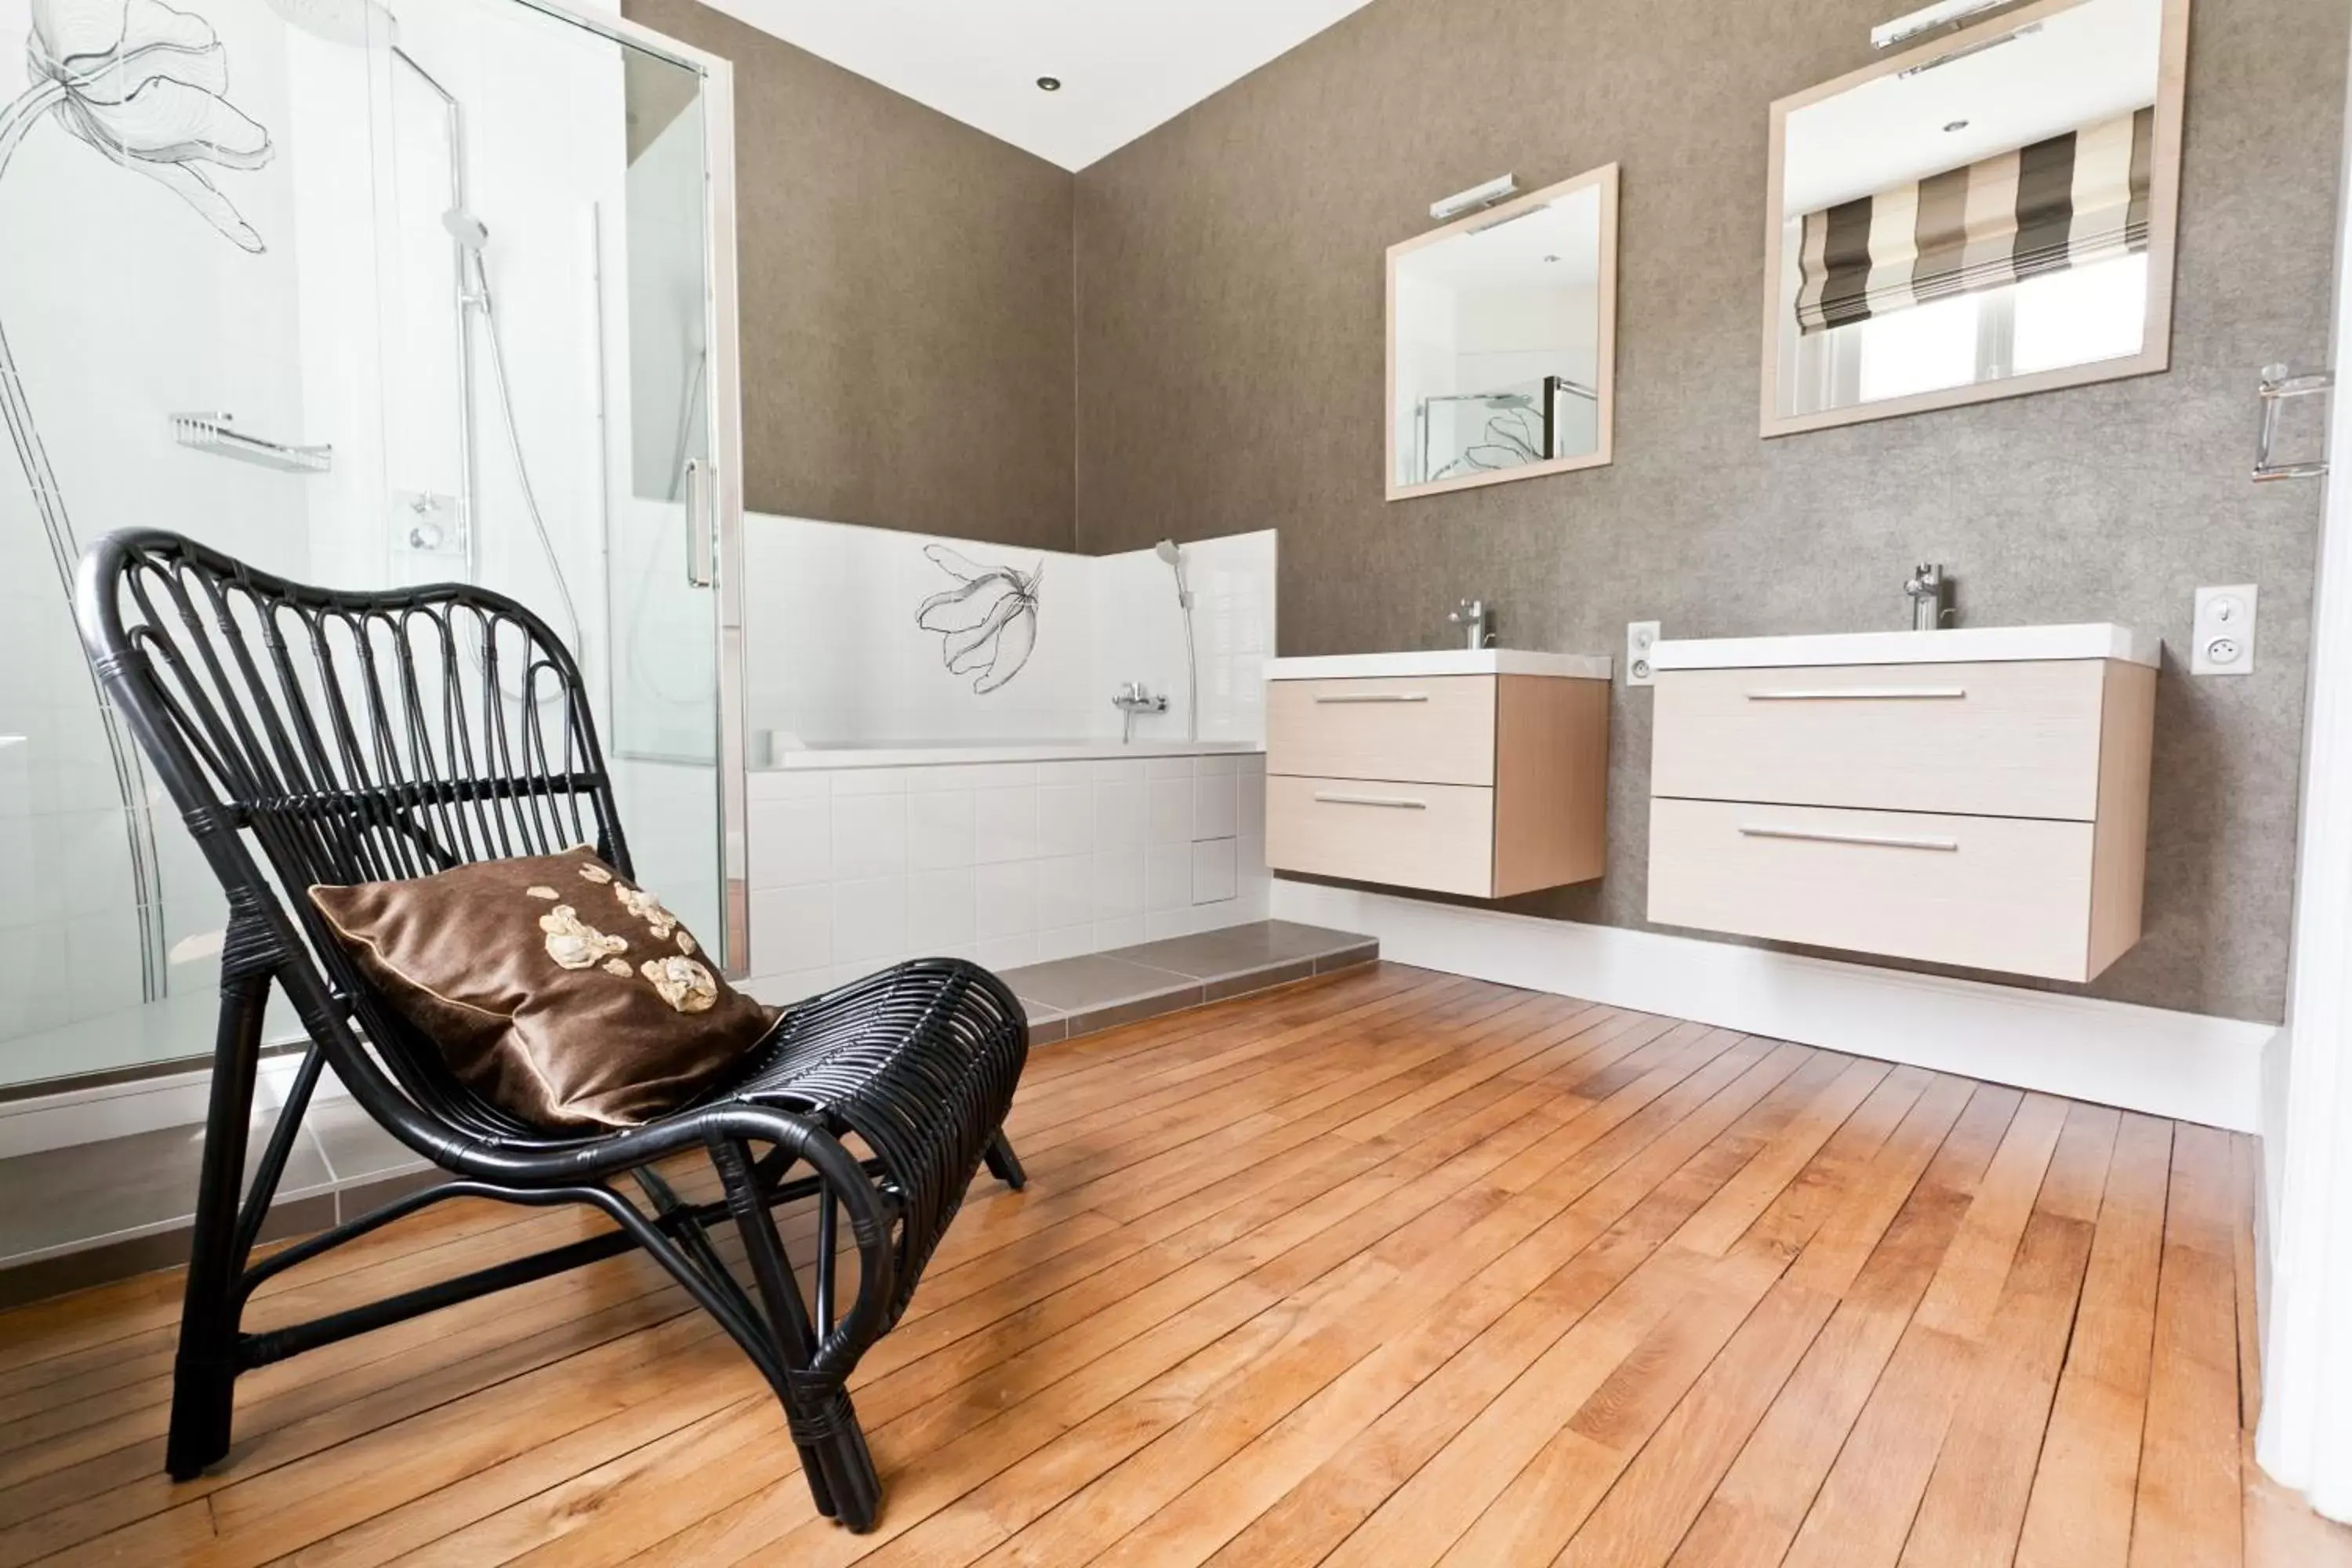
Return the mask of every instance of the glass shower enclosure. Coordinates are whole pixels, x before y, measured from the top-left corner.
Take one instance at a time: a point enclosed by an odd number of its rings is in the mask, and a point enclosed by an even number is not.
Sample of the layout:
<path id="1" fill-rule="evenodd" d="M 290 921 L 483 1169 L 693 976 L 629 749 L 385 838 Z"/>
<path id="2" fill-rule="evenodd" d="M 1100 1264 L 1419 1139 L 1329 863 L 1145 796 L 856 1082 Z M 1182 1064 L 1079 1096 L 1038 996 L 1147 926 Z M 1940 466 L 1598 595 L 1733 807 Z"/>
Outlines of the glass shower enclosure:
<path id="1" fill-rule="evenodd" d="M 209 873 L 94 687 L 72 628 L 68 587 L 79 551 L 111 529 L 163 526 L 302 582 L 362 588 L 461 579 L 509 592 L 545 616 L 582 656 L 640 873 L 740 973 L 746 943 L 740 885 L 740 493 L 734 327 L 730 83 L 727 65 L 609 15 L 512 0 L 0 0 L 0 39 L 23 40 L 27 80 L 0 114 L 0 1093 L 205 1056 L 226 913 Z"/>

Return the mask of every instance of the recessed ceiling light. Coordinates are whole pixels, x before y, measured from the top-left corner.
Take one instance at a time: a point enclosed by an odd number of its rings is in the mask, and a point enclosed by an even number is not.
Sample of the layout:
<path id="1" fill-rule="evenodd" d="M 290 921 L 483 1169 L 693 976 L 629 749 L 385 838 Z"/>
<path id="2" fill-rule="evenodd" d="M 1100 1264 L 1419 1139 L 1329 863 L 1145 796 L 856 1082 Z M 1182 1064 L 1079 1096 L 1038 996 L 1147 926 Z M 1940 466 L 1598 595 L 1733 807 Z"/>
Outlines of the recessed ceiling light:
<path id="1" fill-rule="evenodd" d="M 1063 84 L 1060 79 L 1050 76 L 1040 76 L 1034 84 L 1042 90 L 1048 92 L 1059 91 Z"/>
<path id="2" fill-rule="evenodd" d="M 1970 121 L 1965 119 L 1959 119 L 1946 123 L 1943 127 L 1943 131 L 1948 133 L 1956 132 L 1965 129 L 1969 125 Z"/>

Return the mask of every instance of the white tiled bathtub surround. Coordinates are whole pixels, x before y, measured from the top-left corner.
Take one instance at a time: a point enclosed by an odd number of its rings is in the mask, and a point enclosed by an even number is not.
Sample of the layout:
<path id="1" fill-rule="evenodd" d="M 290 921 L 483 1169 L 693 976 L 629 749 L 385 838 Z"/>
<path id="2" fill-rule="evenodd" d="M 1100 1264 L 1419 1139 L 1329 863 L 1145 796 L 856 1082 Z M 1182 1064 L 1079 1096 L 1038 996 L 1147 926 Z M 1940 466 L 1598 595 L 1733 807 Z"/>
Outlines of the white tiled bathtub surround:
<path id="1" fill-rule="evenodd" d="M 1171 572 L 1150 549 L 1099 558 L 758 514 L 747 516 L 747 707 L 757 763 L 761 734 L 779 736 L 778 745 L 925 747 L 947 742 L 1117 740 L 1122 722 L 1110 697 L 1130 680 L 1171 700 L 1168 712 L 1137 716 L 1136 740 L 1184 742 L 1188 700 L 1183 627 Z M 1262 665 L 1274 653 L 1276 533 L 1269 531 L 1184 543 L 1200 668 L 1201 739 L 1263 743 Z M 1037 576 L 1036 645 L 1018 674 L 994 691 L 973 691 L 973 677 L 945 668 L 941 637 L 915 624 L 923 599 L 958 584 L 924 552 L 937 544 L 982 567 L 1005 567 Z"/>
<path id="2" fill-rule="evenodd" d="M 1265 919 L 1270 880 L 1264 852 L 1264 754 L 1234 749 L 1120 755 L 1115 742 L 1062 746 L 1044 760 L 971 762 L 968 752 L 942 747 L 927 762 L 867 763 L 856 752 L 796 754 L 790 767 L 753 772 L 749 791 L 752 993 L 769 1003 L 789 1003 L 909 956 L 960 956 L 1002 969 Z"/>

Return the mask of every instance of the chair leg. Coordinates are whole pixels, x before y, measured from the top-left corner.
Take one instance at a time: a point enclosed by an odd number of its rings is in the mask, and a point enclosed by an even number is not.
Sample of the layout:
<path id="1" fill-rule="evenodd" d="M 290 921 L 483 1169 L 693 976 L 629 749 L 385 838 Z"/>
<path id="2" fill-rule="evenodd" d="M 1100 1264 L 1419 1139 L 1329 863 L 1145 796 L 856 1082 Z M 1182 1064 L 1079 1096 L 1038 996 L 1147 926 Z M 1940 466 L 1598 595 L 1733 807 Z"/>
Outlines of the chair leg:
<path id="1" fill-rule="evenodd" d="M 991 1173 L 1011 1189 L 1017 1192 L 1024 1189 L 1026 1184 L 1025 1171 L 1004 1132 L 1001 1129 L 992 1137 L 985 1154 L 986 1164 Z"/>
<path id="2" fill-rule="evenodd" d="M 787 1372 L 777 1389 L 817 1510 L 860 1534 L 872 1529 L 878 1516 L 882 1488 L 848 1394 L 835 1387 L 824 1394 L 815 1407 L 792 1384 L 792 1374 L 807 1371 L 814 1359 L 817 1339 L 746 1148 L 731 1139 L 711 1143 L 713 1163 L 721 1177 L 769 1325 Z"/>
<path id="3" fill-rule="evenodd" d="M 696 1263 L 713 1279 L 726 1279 L 728 1271 L 712 1247 L 706 1228 L 687 1213 L 687 1207 L 655 1168 L 644 1165 L 630 1173 L 658 1215 L 665 1219 L 686 1215 L 676 1226 L 677 1241 Z"/>
<path id="4" fill-rule="evenodd" d="M 234 1292 L 244 1258 L 238 1256 L 237 1234 L 248 1125 L 269 977 L 266 974 L 225 977 L 188 1274 L 185 1281 L 166 1455 L 166 1470 L 174 1480 L 190 1480 L 224 1457 L 231 1444 L 240 1310 Z"/>

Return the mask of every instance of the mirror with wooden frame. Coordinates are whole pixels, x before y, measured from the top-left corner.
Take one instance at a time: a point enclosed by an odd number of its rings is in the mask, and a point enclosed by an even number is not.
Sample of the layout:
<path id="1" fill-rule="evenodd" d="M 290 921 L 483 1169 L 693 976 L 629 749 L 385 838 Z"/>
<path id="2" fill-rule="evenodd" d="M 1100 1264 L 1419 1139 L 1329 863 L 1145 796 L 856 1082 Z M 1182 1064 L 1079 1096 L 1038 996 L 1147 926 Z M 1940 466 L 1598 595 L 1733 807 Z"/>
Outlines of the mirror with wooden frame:
<path id="1" fill-rule="evenodd" d="M 1774 104 L 1771 109 L 1760 428 L 1769 437 L 2162 371 L 2168 366 L 2189 0 L 2038 0 Z"/>
<path id="2" fill-rule="evenodd" d="M 1600 466 L 1612 461 L 1618 171 L 1612 163 L 1474 214 L 1391 247 L 1387 256 L 1387 498 L 1391 500 Z"/>

